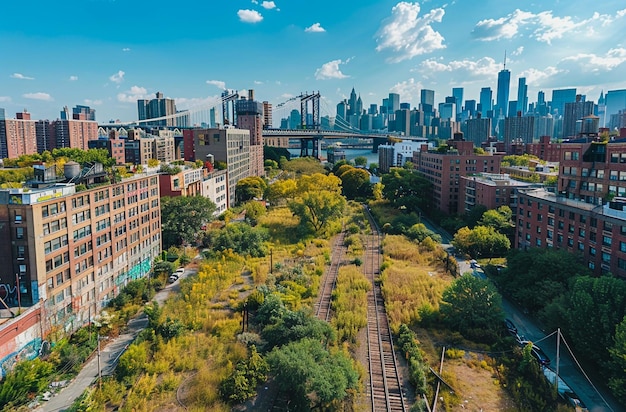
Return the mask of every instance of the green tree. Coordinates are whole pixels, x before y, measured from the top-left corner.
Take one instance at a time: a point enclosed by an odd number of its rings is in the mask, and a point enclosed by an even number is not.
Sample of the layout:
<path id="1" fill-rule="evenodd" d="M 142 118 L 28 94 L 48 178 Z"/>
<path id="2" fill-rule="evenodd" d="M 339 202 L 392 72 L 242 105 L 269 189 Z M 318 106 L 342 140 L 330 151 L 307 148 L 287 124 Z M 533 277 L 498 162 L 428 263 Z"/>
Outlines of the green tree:
<path id="1" fill-rule="evenodd" d="M 258 384 L 264 382 L 267 378 L 267 374 L 269 371 L 269 366 L 265 359 L 258 353 L 254 344 L 251 348 L 251 354 L 247 359 L 239 361 L 231 374 L 221 383 L 220 390 L 222 397 L 228 401 L 238 402 L 242 402 L 256 394 L 256 388 Z"/>
<path id="2" fill-rule="evenodd" d="M 285 162 L 285 165 L 281 164 L 281 168 L 286 171 L 294 174 L 298 176 L 305 175 L 312 175 L 318 173 L 324 173 L 324 168 L 318 160 L 310 157 L 304 158 L 298 158 Z"/>
<path id="3" fill-rule="evenodd" d="M 368 172 L 363 169 L 357 168 L 351 168 L 339 176 L 342 182 L 342 187 L 344 195 L 349 199 L 364 198 L 368 197 L 372 195 L 372 190 L 370 182 L 370 176 Z"/>
<path id="4" fill-rule="evenodd" d="M 622 321 L 617 325 L 612 345 L 609 350 L 611 358 L 610 367 L 610 372 L 611 376 L 608 383 L 614 394 L 620 401 L 622 404 L 626 404 L 626 317 L 624 317 Z"/>
<path id="5" fill-rule="evenodd" d="M 496 336 L 504 318 L 501 296 L 491 282 L 465 273 L 444 290 L 440 309 L 444 322 L 451 328 L 460 332 L 468 338 L 485 342 L 492 342 Z"/>
<path id="6" fill-rule="evenodd" d="M 478 225 L 484 214 L 484 213 L 488 211 L 487 207 L 483 205 L 477 204 L 470 209 L 463 217 L 463 221 L 464 221 L 466 226 L 467 226 L 471 229 Z"/>
<path id="7" fill-rule="evenodd" d="M 568 326 L 567 331 L 577 349 L 588 358 L 600 363 L 608 360 L 609 356 L 608 350 L 614 343 L 613 338 L 617 324 L 621 322 L 626 314 L 626 284 L 623 280 L 608 276 L 603 276 L 598 278 L 588 277 L 579 277 L 574 280 L 569 296 L 566 317 Z"/>
<path id="8" fill-rule="evenodd" d="M 290 200 L 294 198 L 297 191 L 297 184 L 295 179 L 285 179 L 283 180 L 279 180 L 269 185 L 266 196 L 266 200 L 268 200 L 271 205 L 278 205 Z"/>
<path id="9" fill-rule="evenodd" d="M 421 242 L 428 237 L 437 242 L 441 244 L 441 236 L 427 228 L 423 223 L 417 223 L 409 228 L 406 232 L 406 234 L 409 238 L 418 242 Z"/>
<path id="10" fill-rule="evenodd" d="M 302 194 L 314 191 L 326 191 L 337 194 L 341 193 L 341 179 L 333 174 L 327 175 L 320 173 L 315 173 L 310 175 L 304 175 L 297 180 L 297 193 Z"/>
<path id="11" fill-rule="evenodd" d="M 421 210 L 428 210 L 431 204 L 431 200 L 432 184 L 420 173 L 415 171 L 399 168 L 394 168 L 387 174 L 383 175 L 382 179 L 383 187 L 383 196 L 398 208 L 402 208 L 409 212 L 417 212 Z"/>
<path id="12" fill-rule="evenodd" d="M 291 397 L 293 408 L 298 411 L 317 410 L 327 410 L 331 405 L 344 400 L 350 391 L 358 390 L 358 374 L 348 356 L 342 352 L 330 352 L 324 348 L 320 342 L 314 339 L 304 339 L 275 349 L 268 356 L 268 360 L 271 370 L 280 389 Z"/>
<path id="13" fill-rule="evenodd" d="M 354 162 L 355 166 L 363 166 L 363 167 L 367 166 L 367 158 L 364 156 L 358 156 L 354 158 Z"/>
<path id="14" fill-rule="evenodd" d="M 162 226 L 163 248 L 166 249 L 173 245 L 180 245 L 184 243 L 192 243 L 195 239 L 201 227 L 212 220 L 215 209 L 215 204 L 207 198 L 200 196 L 178 196 L 174 197 L 161 197 L 161 216 Z"/>
<path id="15" fill-rule="evenodd" d="M 513 214 L 511 208 L 505 205 L 506 206 L 501 206 L 497 209 L 488 210 L 484 212 L 478 224 L 478 225 L 483 226 L 492 227 L 498 232 L 506 235 L 510 237 L 514 232 Z"/>
<path id="16" fill-rule="evenodd" d="M 267 184 L 264 179 L 258 176 L 251 176 L 242 179 L 237 183 L 235 191 L 237 201 L 241 203 L 256 199 L 262 199 L 267 188 Z"/>
<path id="17" fill-rule="evenodd" d="M 267 252 L 264 242 L 270 237 L 265 228 L 254 228 L 246 223 L 230 223 L 220 230 L 212 232 L 210 243 L 214 250 L 219 251 L 232 250 L 236 253 L 246 256 L 258 257 L 265 256 Z"/>
<path id="18" fill-rule="evenodd" d="M 506 235 L 499 233 L 492 227 L 480 226 L 476 226 L 473 230 L 466 227 L 459 229 L 452 240 L 452 244 L 460 251 L 468 254 L 473 257 L 491 257 L 504 256 L 510 248 L 510 241 Z"/>
<path id="19" fill-rule="evenodd" d="M 347 203 L 344 197 L 339 194 L 324 190 L 316 191 L 306 192 L 299 197 L 288 204 L 289 208 L 294 215 L 300 218 L 301 224 L 305 226 L 310 226 L 314 232 L 318 234 L 334 220 L 342 216 Z"/>
<path id="20" fill-rule="evenodd" d="M 52 150 L 52 157 L 56 160 L 63 158 L 69 159 L 81 164 L 97 162 L 102 164 L 107 167 L 111 167 L 115 164 L 115 160 L 109 156 L 109 152 L 105 149 L 95 149 L 83 150 L 76 148 L 56 148 Z"/>
<path id="21" fill-rule="evenodd" d="M 43 391 L 50 384 L 50 377 L 53 371 L 53 364 L 48 362 L 43 361 L 36 357 L 34 360 L 18 362 L 13 370 L 6 375 L 0 383 L 0 403 L 3 407 L 18 406 L 27 403 L 32 396 Z M 18 410 L 16 409 L 8 408 L 4 410 Z"/>
<path id="22" fill-rule="evenodd" d="M 249 201 L 242 206 L 246 213 L 246 219 L 252 226 L 256 226 L 259 218 L 265 215 L 267 211 L 265 206 L 262 202 L 256 201 Z"/>
<path id="23" fill-rule="evenodd" d="M 141 372 L 143 371 L 148 360 L 148 352 L 147 348 L 148 342 L 146 341 L 138 344 L 131 344 L 125 352 L 120 356 L 118 364 L 115 370 L 116 375 L 120 381 L 123 381 L 129 384 L 133 382 L 134 378 Z"/>
<path id="24" fill-rule="evenodd" d="M 549 248 L 531 248 L 526 251 L 512 249 L 507 256 L 507 267 L 494 273 L 502 291 L 531 312 L 536 313 L 569 291 L 569 282 L 576 277 L 590 274 L 590 270 L 581 262 L 579 256 L 568 251 Z"/>

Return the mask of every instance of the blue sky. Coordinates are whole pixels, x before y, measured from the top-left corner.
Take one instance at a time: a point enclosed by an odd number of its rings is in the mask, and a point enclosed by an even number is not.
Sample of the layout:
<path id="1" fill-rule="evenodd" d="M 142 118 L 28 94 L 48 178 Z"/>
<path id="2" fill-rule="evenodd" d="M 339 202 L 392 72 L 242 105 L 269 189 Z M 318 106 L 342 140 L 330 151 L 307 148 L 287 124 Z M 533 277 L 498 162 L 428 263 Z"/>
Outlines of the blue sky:
<path id="1" fill-rule="evenodd" d="M 623 0 L 581 1 L 548 0 L 532 2 L 508 0 L 406 2 L 363 0 L 353 1 L 253 0 L 206 1 L 188 0 L 84 0 L 64 3 L 47 0 L 32 0 L 26 4 L 15 1 L 3 3 L 0 30 L 0 106 L 10 118 L 26 107 L 34 119 L 57 119 L 62 106 L 88 105 L 96 109 L 97 120 L 103 123 L 111 119 L 129 121 L 137 118 L 136 99 L 153 97 L 157 90 L 176 100 L 177 109 L 215 105 L 223 88 L 238 90 L 255 89 L 256 100 L 268 100 L 275 105 L 303 92 L 321 91 L 323 114 L 334 114 L 336 102 L 348 96 L 353 86 L 361 96 L 365 107 L 380 102 L 391 92 L 401 93 L 401 101 L 417 105 L 421 88 L 435 89 L 437 103 L 450 94 L 452 87 L 465 87 L 464 99 L 478 99 L 480 87 L 495 87 L 506 49 L 507 68 L 511 70 L 511 100 L 516 98 L 518 77 L 526 76 L 530 103 L 536 100 L 537 92 L 544 89 L 548 100 L 554 88 L 574 87 L 596 102 L 601 90 L 626 89 L 626 4 Z M 284 115 L 276 110 L 274 118 Z"/>

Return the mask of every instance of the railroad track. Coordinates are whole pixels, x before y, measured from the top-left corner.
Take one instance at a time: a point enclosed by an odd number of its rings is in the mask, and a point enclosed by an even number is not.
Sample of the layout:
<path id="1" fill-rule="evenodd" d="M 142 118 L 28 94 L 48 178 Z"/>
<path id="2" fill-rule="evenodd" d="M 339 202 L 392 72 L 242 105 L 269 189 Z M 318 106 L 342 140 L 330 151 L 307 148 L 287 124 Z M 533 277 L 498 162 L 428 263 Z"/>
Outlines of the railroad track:
<path id="1" fill-rule="evenodd" d="M 329 267 L 324 275 L 324 279 L 320 295 L 317 302 L 314 307 L 316 317 L 321 320 L 330 321 L 331 311 L 331 303 L 332 293 L 335 288 L 339 269 L 345 257 L 347 248 L 344 244 L 346 234 L 343 230 L 336 238 L 332 250 L 330 266 Z"/>
<path id="2" fill-rule="evenodd" d="M 382 411 L 407 411 L 407 403 L 403 392 L 402 381 L 398 368 L 389 324 L 380 285 L 374 280 L 380 273 L 381 251 L 381 232 L 366 206 L 365 213 L 368 219 L 373 234 L 367 235 L 365 258 L 363 268 L 364 274 L 372 282 L 372 287 L 367 296 L 367 313 L 368 317 L 367 328 L 369 383 L 367 390 L 373 412 Z"/>

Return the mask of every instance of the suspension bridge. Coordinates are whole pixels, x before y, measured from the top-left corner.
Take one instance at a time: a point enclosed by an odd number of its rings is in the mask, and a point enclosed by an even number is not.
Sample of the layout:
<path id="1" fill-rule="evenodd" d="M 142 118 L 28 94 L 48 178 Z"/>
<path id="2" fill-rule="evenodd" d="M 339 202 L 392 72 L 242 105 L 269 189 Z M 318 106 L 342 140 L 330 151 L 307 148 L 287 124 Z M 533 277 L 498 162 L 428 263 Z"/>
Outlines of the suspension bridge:
<path id="1" fill-rule="evenodd" d="M 264 138 L 280 138 L 300 141 L 301 156 L 308 156 L 319 157 L 322 140 L 355 138 L 372 140 L 372 145 L 374 151 L 392 135 L 397 134 L 384 131 L 362 130 L 350 124 L 347 120 L 333 114 L 333 109 L 329 107 L 318 91 L 310 93 L 306 92 L 278 104 L 265 106 L 265 110 L 269 110 L 269 115 L 265 114 L 265 122 L 272 123 L 272 118 L 278 119 L 288 127 L 277 127 L 273 124 L 264 124 L 262 133 Z M 192 107 L 166 116 L 101 125 L 101 129 L 143 127 L 163 127 L 171 129 L 208 128 L 219 127 L 223 125 L 232 125 L 237 126 L 237 101 L 245 98 L 236 91 L 225 90 L 219 99 Z"/>

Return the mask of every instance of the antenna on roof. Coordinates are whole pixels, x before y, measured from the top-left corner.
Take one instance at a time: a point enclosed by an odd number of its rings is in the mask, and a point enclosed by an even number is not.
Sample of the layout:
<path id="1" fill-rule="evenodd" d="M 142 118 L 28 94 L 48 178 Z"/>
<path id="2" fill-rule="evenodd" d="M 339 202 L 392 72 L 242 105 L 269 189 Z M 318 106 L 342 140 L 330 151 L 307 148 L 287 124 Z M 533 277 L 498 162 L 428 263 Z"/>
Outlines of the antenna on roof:
<path id="1" fill-rule="evenodd" d="M 506 50 L 505 48 L 504 57 L 504 65 L 503 69 L 506 70 Z"/>

